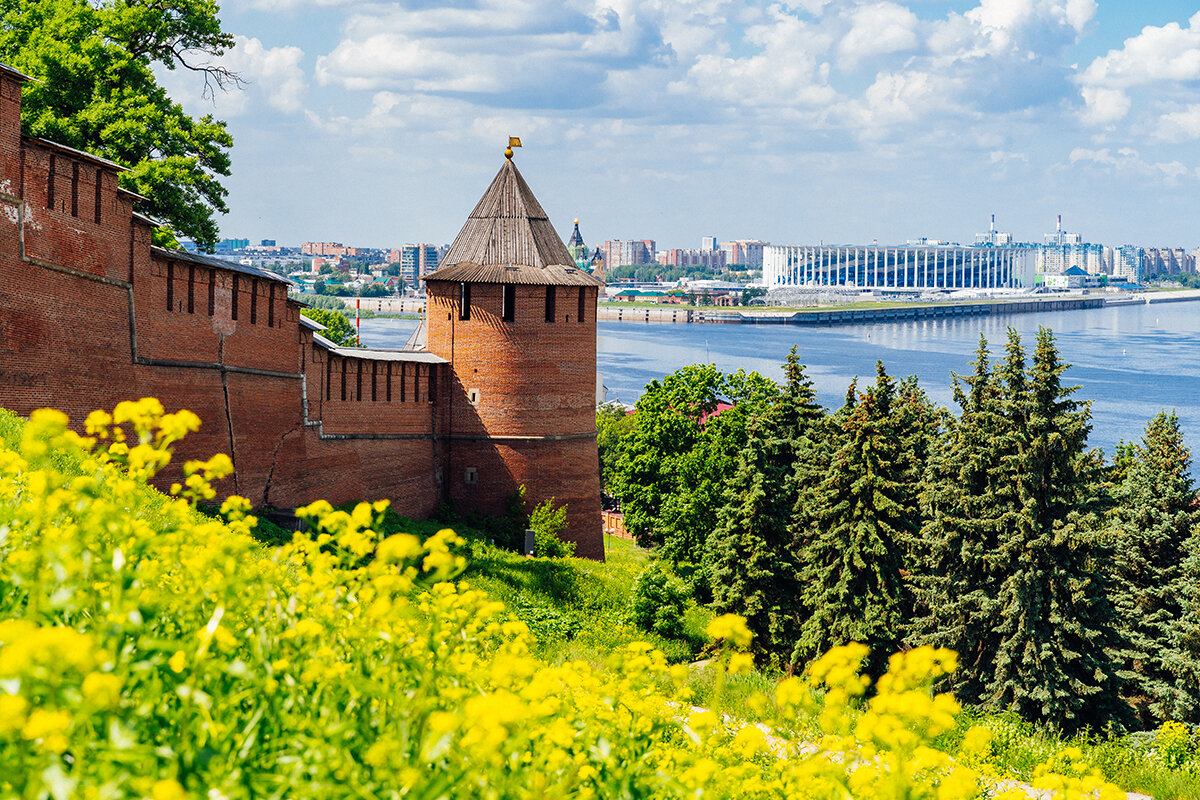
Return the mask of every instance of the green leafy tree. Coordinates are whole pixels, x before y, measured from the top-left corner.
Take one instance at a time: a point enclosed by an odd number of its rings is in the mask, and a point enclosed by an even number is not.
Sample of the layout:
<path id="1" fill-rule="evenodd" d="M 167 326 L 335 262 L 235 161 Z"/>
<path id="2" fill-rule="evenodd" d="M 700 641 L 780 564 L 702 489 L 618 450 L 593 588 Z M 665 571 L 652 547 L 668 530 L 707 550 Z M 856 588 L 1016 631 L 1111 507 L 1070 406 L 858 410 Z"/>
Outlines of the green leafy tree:
<path id="1" fill-rule="evenodd" d="M 598 454 L 600 465 L 601 488 L 603 492 L 610 494 L 609 484 L 612 480 L 623 445 L 623 437 L 633 428 L 634 418 L 624 407 L 615 403 L 605 403 L 598 407 L 596 419 Z"/>
<path id="2" fill-rule="evenodd" d="M 567 504 L 555 508 L 555 498 L 550 498 L 534 508 L 529 517 L 529 525 L 535 534 L 535 556 L 549 558 L 565 558 L 573 555 L 577 543 L 564 541 L 559 537 L 566 528 Z"/>
<path id="3" fill-rule="evenodd" d="M 655 559 L 637 577 L 633 586 L 632 619 L 639 627 L 668 638 L 680 638 L 683 631 L 684 616 L 687 609 L 689 594 L 687 586 L 663 561 Z"/>
<path id="4" fill-rule="evenodd" d="M 1122 480 L 1114 490 L 1115 507 L 1112 516 L 1115 549 L 1114 602 L 1123 631 L 1130 642 L 1128 696 L 1138 712 L 1142 723 L 1148 727 L 1168 720 L 1196 719 L 1200 697 L 1200 663 L 1180 648 L 1177 633 L 1180 623 L 1188 614 L 1186 603 L 1190 579 L 1183 573 L 1189 540 L 1200 521 L 1200 510 L 1190 476 L 1191 457 L 1184 443 L 1177 416 L 1161 412 L 1148 423 L 1141 443 L 1134 446 Z"/>
<path id="5" fill-rule="evenodd" d="M 621 438 L 622 445 L 609 486 L 622 505 L 627 529 L 643 544 L 663 546 L 665 557 L 675 563 L 703 563 L 707 541 L 724 500 L 725 482 L 734 471 L 737 455 L 747 440 L 747 426 L 751 413 L 779 392 L 775 383 L 756 373 L 724 374 L 711 365 L 690 365 L 648 385 L 637 405 L 631 430 Z M 721 401 L 732 403 L 733 407 L 715 414 Z"/>
<path id="6" fill-rule="evenodd" d="M 742 451 L 710 544 L 712 604 L 716 613 L 734 613 L 744 616 L 754 636 L 754 647 L 777 667 L 788 663 L 799 632 L 801 592 L 800 562 L 793 543 L 792 518 L 800 490 L 794 478 L 797 460 L 813 441 L 825 417 L 794 347 L 784 366 L 785 382 L 782 392 L 751 425 L 749 439 Z"/>
<path id="7" fill-rule="evenodd" d="M 206 94 L 240 84 L 239 76 L 211 62 L 233 45 L 233 36 L 222 31 L 214 0 L 36 0 L 0 0 L 0 60 L 37 79 L 24 85 L 22 127 L 26 133 L 101 155 L 130 169 L 119 178 L 122 186 L 149 199 L 141 208 L 209 251 L 219 238 L 215 214 L 228 212 L 221 178 L 230 174 L 229 150 L 233 143 L 224 123 L 208 115 L 193 119 L 168 97 L 155 78 L 155 69 L 185 69 L 203 78 Z M 171 243 L 175 237 L 168 231 L 158 231 L 156 242 Z"/>
<path id="8" fill-rule="evenodd" d="M 998 591 L 1000 617 L 994 672 L 985 691 L 985 705 L 1013 710 L 1026 719 L 1069 731 L 1125 724 L 1130 711 L 1121 698 L 1122 683 L 1118 673 L 1121 644 L 1106 582 L 1113 559 L 1100 535 L 1098 461 L 1085 449 L 1090 426 L 1089 407 L 1070 398 L 1077 387 L 1063 387 L 1060 379 L 1067 366 L 1060 361 L 1051 331 L 1041 328 L 1028 377 L 1015 375 L 1021 345 L 1014 332 L 1010 334 L 1010 368 L 1001 393 L 1002 405 L 1018 441 L 1007 468 L 1016 489 L 1016 509 L 1004 522 L 998 549 L 1007 571 Z"/>
<path id="9" fill-rule="evenodd" d="M 357 336 L 353 327 L 346 316 L 336 311 L 318 308 L 304 308 L 300 313 L 326 327 L 321 335 L 338 345 L 352 347 L 360 346 Z"/>
<path id="10" fill-rule="evenodd" d="M 855 640 L 870 647 L 866 668 L 873 675 L 883 674 L 887 656 L 899 646 L 905 614 L 901 571 L 904 565 L 904 543 L 918 527 L 917 510 L 911 506 L 915 488 L 907 485 L 900 459 L 901 438 L 897 429 L 895 384 L 878 363 L 876 384 L 856 399 L 852 383 L 846 405 L 837 416 L 831 443 L 833 452 L 829 470 L 816 493 L 815 525 L 802 553 L 804 593 L 802 602 L 809 615 L 803 622 L 793 658 L 803 664 L 835 646 Z"/>
<path id="11" fill-rule="evenodd" d="M 359 296 L 364 298 L 383 297 L 391 295 L 392 291 L 385 285 L 378 283 L 371 283 L 362 288 L 358 293 Z"/>

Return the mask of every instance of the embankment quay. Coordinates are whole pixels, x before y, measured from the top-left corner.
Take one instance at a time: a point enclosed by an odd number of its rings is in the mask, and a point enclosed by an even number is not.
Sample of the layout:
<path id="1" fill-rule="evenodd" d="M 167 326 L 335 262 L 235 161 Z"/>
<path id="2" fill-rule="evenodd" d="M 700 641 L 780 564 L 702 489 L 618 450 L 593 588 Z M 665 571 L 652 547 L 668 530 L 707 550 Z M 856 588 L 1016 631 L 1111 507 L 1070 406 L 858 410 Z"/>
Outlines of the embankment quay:
<path id="1" fill-rule="evenodd" d="M 772 325 L 830 325 L 978 316 L 985 316 L 1094 309 L 1120 305 L 1133 305 L 1200 300 L 1200 292 L 1142 293 L 1133 297 L 1079 296 L 1063 298 L 1045 298 L 934 304 L 919 304 L 874 308 L 830 308 L 792 311 L 705 309 L 690 309 L 667 306 L 645 307 L 602 305 L 598 308 L 598 321 Z"/>

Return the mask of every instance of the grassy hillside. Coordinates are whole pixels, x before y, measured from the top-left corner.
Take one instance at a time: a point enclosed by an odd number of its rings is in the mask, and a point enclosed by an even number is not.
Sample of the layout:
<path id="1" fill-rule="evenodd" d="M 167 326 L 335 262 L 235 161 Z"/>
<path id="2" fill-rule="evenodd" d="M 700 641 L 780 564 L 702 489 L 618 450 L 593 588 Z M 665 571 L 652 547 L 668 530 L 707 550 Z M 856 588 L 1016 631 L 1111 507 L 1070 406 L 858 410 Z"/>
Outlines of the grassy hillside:
<path id="1" fill-rule="evenodd" d="M 1063 742 L 1000 718 L 959 714 L 952 698 L 931 694 L 931 683 L 953 666 L 953 654 L 924 648 L 902 656 L 868 700 L 856 669 L 864 654 L 855 646 L 833 650 L 806 680 L 754 673 L 740 650 L 750 634 L 736 617 L 707 621 L 702 609 L 690 609 L 678 637 L 652 637 L 630 623 L 633 586 L 650 555 L 613 541 L 608 562 L 530 559 L 496 549 L 471 530 L 467 541 L 364 503 L 343 511 L 318 503 L 309 510 L 315 530 L 274 548 L 251 540 L 238 503 L 225 504 L 228 521 L 215 520 L 143 484 L 161 440 L 137 454 L 101 443 L 81 447 L 59 414 L 44 414 L 27 423 L 0 413 L 0 796 L 184 797 L 419 797 L 914 797 L 967 800 L 987 795 L 988 776 L 1015 775 L 1080 796 L 1109 798 L 1090 767 L 1099 766 L 1132 789 L 1155 784 L 1159 797 L 1194 797 L 1196 758 L 1186 727 L 1137 740 Z M 185 425 L 140 403 L 124 414 L 145 434 Z M 709 667 L 670 666 L 651 646 L 680 661 L 711 656 Z M 742 720 L 764 720 L 768 736 Z M 719 639 L 702 645 L 702 627 Z M 217 458 L 202 471 L 222 472 Z"/>

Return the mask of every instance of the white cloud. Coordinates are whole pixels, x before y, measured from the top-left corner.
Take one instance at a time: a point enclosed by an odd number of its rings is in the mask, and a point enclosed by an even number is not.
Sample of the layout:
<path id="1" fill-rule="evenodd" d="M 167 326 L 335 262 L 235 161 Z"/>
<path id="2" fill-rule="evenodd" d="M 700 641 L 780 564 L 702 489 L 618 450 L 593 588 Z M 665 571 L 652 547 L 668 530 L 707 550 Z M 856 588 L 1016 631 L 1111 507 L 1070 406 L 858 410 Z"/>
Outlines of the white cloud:
<path id="1" fill-rule="evenodd" d="M 1191 173 L 1190 169 L 1180 161 L 1154 162 L 1144 159 L 1136 149 L 1124 147 L 1112 151 L 1108 148 L 1092 149 L 1077 147 L 1070 152 L 1068 160 L 1072 165 L 1083 164 L 1119 172 L 1128 172 L 1154 178 L 1163 178 L 1169 183 L 1174 183 L 1180 177 Z"/>
<path id="2" fill-rule="evenodd" d="M 1155 132 L 1156 138 L 1162 141 L 1177 143 L 1200 139 L 1200 103 L 1187 106 L 1184 110 L 1166 113 L 1159 118 L 1158 126 Z"/>
<path id="3" fill-rule="evenodd" d="M 874 56 L 914 50 L 920 44 L 917 33 L 918 19 L 911 10 L 892 2 L 881 2 L 856 8 L 848 14 L 852 27 L 838 44 L 839 63 L 851 70 Z"/>
<path id="4" fill-rule="evenodd" d="M 880 73 L 872 85 L 865 91 L 861 100 L 849 104 L 845 110 L 860 134 L 869 137 L 881 134 L 885 128 L 902 123 L 912 122 L 934 110 L 943 111 L 952 107 L 952 98 L 957 88 L 953 79 L 931 73 L 911 71 L 896 73 Z"/>
<path id="5" fill-rule="evenodd" d="M 1085 107 L 1081 114 L 1082 119 L 1088 124 L 1097 125 L 1107 125 L 1120 120 L 1127 114 L 1131 106 L 1131 100 L 1125 92 L 1119 89 L 1112 89 L 1093 86 L 1084 86 L 1081 91 L 1082 96 L 1085 102 Z"/>
<path id="6" fill-rule="evenodd" d="M 292 46 L 266 47 L 258 38 L 234 35 L 235 45 L 220 57 L 210 61 L 211 65 L 224 67 L 239 75 L 245 81 L 240 89 L 233 85 L 226 91 L 217 88 L 211 97 L 204 97 L 204 83 L 188 70 L 158 71 L 159 79 L 171 95 L 180 100 L 190 112 L 213 113 L 219 117 L 230 118 L 244 115 L 264 105 L 286 113 L 300 112 L 308 85 L 301 64 L 305 53 L 299 48 Z"/>
<path id="7" fill-rule="evenodd" d="M 234 48 L 225 55 L 225 64 L 249 80 L 261 98 L 269 105 L 281 111 L 292 113 L 301 110 L 303 96 L 307 87 L 301 64 L 304 54 L 300 48 L 292 46 L 266 48 L 259 39 L 236 35 Z"/>
<path id="8" fill-rule="evenodd" d="M 1085 105 L 1083 120 L 1093 124 L 1109 124 L 1124 117 L 1133 105 L 1126 91 L 1139 87 L 1154 95 L 1159 90 L 1174 88 L 1200 80 L 1200 12 L 1189 19 L 1187 28 L 1173 22 L 1163 26 L 1146 26 L 1138 35 L 1125 40 L 1123 46 L 1093 60 L 1078 78 Z M 1165 121 L 1166 130 L 1176 128 L 1175 122 Z"/>
<path id="9" fill-rule="evenodd" d="M 695 93 L 706 99 L 734 106 L 764 107 L 769 106 L 807 107 L 828 105 L 836 100 L 839 94 L 828 83 L 829 68 L 823 58 L 833 44 L 833 36 L 817 24 L 804 21 L 781 6 L 771 6 L 768 20 L 745 29 L 745 43 L 755 48 L 753 54 L 739 57 L 711 54 L 700 55 L 688 70 L 686 80 L 672 83 L 671 90 L 680 93 Z"/>

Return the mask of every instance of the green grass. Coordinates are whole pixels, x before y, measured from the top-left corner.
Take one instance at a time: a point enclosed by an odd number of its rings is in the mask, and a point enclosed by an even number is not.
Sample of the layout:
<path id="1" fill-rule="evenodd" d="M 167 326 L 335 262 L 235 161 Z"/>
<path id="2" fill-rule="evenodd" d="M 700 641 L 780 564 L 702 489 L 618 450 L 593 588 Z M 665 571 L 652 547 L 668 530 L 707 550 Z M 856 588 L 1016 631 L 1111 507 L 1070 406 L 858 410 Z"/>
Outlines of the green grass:
<path id="1" fill-rule="evenodd" d="M 576 659 L 602 666 L 621 645 L 646 640 L 663 651 L 671 662 L 689 662 L 704 644 L 701 631 L 688 624 L 678 638 L 665 638 L 638 628 L 630 618 L 634 582 L 650 558 L 649 553 L 627 541 L 606 536 L 606 562 L 572 558 L 558 559 L 530 558 L 492 546 L 480 537 L 471 541 L 468 568 L 463 577 L 471 584 L 506 602 L 515 615 L 527 624 L 538 641 L 539 654 L 554 664 Z"/>

